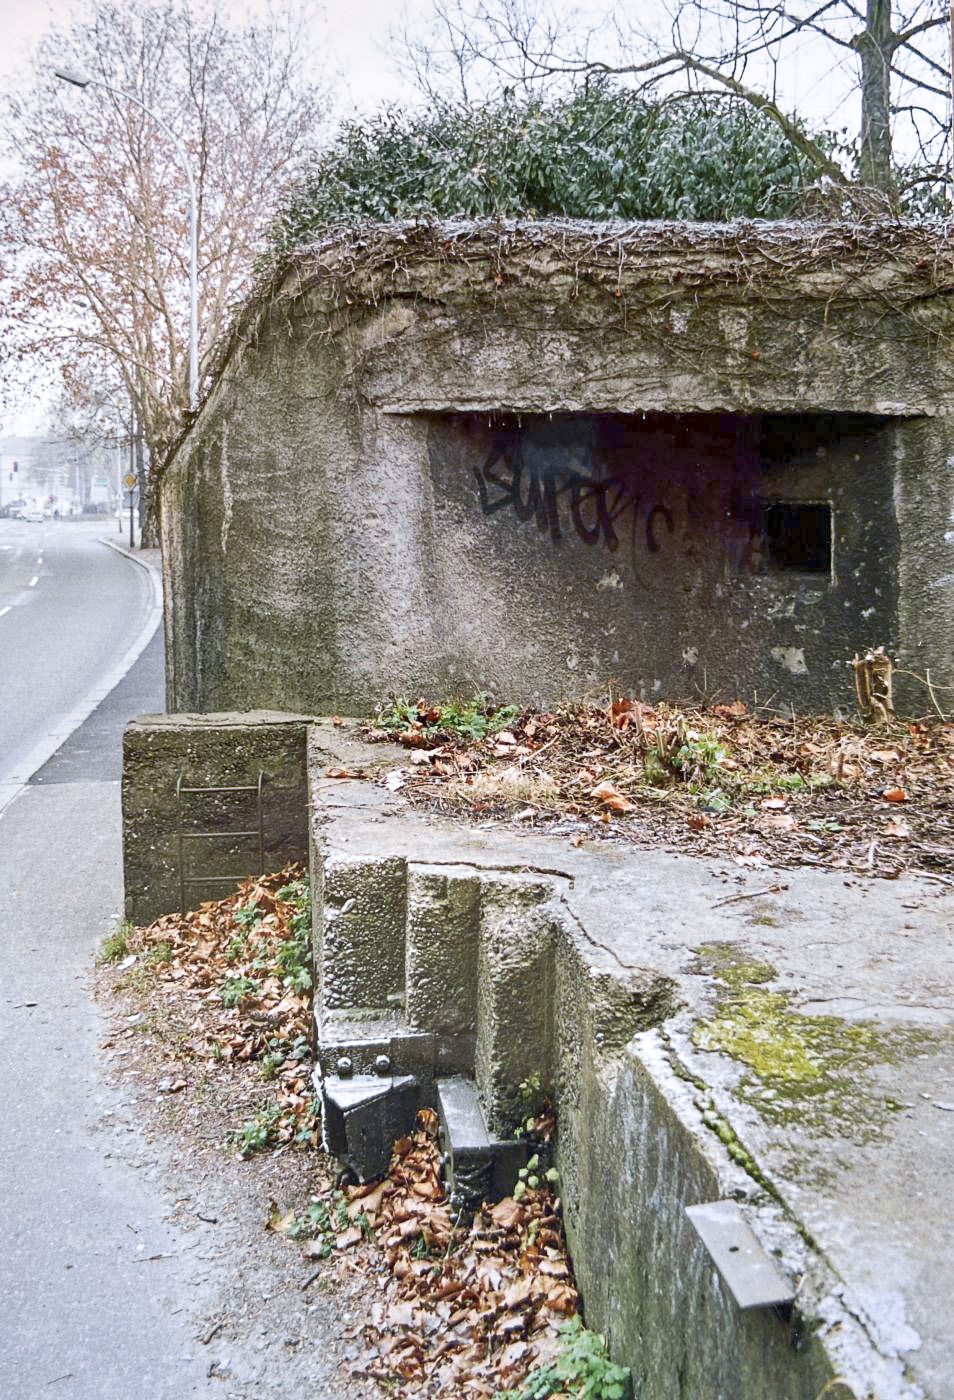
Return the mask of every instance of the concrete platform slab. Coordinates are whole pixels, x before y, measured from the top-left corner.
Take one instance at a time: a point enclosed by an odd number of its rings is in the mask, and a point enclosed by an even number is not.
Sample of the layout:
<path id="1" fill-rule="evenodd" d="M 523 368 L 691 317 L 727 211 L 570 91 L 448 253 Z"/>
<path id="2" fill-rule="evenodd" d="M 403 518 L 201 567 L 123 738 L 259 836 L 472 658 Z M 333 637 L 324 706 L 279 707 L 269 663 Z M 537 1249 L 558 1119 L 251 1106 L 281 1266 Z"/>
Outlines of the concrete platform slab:
<path id="1" fill-rule="evenodd" d="M 628 987 L 672 988 L 620 1050 L 604 1054 L 572 1031 L 573 997 L 560 990 L 559 953 L 554 976 L 551 1074 L 563 1126 L 560 1151 L 568 1225 L 591 1324 L 607 1330 L 621 1360 L 634 1367 L 640 1396 L 772 1397 L 825 1395 L 943 1400 L 954 1393 L 954 1350 L 945 1307 L 954 1290 L 954 891 L 940 881 L 904 878 L 889 882 L 815 870 L 744 870 L 722 861 L 588 841 L 580 845 L 499 825 L 478 827 L 420 813 L 376 782 L 325 777 L 327 771 L 393 766 L 395 756 L 328 725 L 312 728 L 310 769 L 315 863 L 404 861 L 409 869 L 445 867 L 462 878 L 510 872 L 549 883 L 549 914 L 594 987 L 604 975 Z M 799 1337 L 739 1322 L 705 1252 L 685 1239 L 684 1206 L 725 1196 L 740 1201 L 757 1236 L 796 1286 Z M 698 1315 L 724 1333 L 710 1339 L 709 1382 L 695 1344 L 652 1335 L 655 1324 L 684 1329 Z M 628 1298 L 625 1278 L 646 1293 L 653 1280 L 638 1276 L 653 1264 L 668 1301 Z M 519 1007 L 513 1009 L 513 1037 L 521 1035 Z"/>

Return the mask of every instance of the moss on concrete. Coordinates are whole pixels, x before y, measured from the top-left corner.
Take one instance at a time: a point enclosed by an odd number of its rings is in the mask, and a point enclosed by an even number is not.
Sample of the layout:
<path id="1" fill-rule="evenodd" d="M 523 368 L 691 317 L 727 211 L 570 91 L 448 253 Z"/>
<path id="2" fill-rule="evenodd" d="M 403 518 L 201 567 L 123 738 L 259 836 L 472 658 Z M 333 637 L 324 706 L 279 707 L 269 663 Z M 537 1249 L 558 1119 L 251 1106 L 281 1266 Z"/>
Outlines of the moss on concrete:
<path id="1" fill-rule="evenodd" d="M 792 1010 L 790 994 L 767 987 L 776 974 L 771 964 L 751 960 L 734 944 L 710 944 L 697 949 L 703 969 L 713 974 L 721 988 L 714 1016 L 696 1023 L 692 1042 L 701 1050 L 722 1052 L 747 1068 L 737 1091 L 766 1121 L 778 1124 L 799 1123 L 827 1136 L 841 1135 L 863 1142 L 879 1137 L 889 1116 L 901 1107 L 878 1083 L 873 1071 L 880 1065 L 890 1065 L 951 1038 L 949 1032 L 931 1032 L 920 1028 L 886 1028 L 869 1021 L 850 1021 L 831 1015 L 808 1015 Z"/>

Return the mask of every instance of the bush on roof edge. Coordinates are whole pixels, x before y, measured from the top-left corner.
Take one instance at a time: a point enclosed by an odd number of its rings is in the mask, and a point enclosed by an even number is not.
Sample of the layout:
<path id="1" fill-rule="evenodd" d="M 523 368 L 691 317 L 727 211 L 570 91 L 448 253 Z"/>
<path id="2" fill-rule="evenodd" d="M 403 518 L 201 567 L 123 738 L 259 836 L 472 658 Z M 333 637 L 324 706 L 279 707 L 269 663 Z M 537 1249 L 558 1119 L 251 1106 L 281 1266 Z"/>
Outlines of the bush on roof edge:
<path id="1" fill-rule="evenodd" d="M 330 148 L 318 154 L 288 195 L 273 225 L 270 240 L 273 252 L 281 253 L 311 242 L 332 225 L 433 216 L 546 218 L 727 220 L 740 217 L 783 218 L 796 212 L 818 172 L 789 142 L 776 123 L 744 102 L 695 95 L 653 102 L 602 82 L 558 100 L 513 99 L 490 106 L 445 106 L 418 113 L 387 109 L 365 120 L 345 122 Z M 813 133 L 813 139 L 828 153 L 836 147 L 834 135 Z"/>

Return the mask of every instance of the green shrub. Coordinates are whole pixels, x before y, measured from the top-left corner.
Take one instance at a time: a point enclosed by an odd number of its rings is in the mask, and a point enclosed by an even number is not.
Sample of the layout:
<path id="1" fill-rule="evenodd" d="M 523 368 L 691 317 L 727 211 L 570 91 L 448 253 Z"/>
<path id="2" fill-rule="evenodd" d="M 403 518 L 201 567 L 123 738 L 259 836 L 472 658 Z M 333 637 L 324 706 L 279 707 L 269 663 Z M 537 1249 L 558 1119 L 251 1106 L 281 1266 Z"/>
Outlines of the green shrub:
<path id="1" fill-rule="evenodd" d="M 492 216 L 718 220 L 736 217 L 780 217 L 789 214 L 818 172 L 792 147 L 774 121 L 743 102 L 696 96 L 656 103 L 603 82 L 558 100 L 512 100 L 489 106 L 441 106 L 417 114 L 389 108 L 369 118 L 345 122 L 330 148 L 319 154 L 291 194 L 272 229 L 272 247 L 281 251 L 309 242 L 325 228 L 339 224 L 430 216 Z M 825 133 L 815 138 L 827 152 L 834 140 Z"/>

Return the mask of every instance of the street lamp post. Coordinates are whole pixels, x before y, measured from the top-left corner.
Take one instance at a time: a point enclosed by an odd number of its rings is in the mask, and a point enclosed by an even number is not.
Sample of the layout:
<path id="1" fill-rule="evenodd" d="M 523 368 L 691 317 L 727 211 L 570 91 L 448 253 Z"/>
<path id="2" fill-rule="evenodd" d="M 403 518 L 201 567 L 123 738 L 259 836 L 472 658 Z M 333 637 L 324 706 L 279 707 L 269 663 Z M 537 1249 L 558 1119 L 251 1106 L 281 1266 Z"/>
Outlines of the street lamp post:
<path id="1" fill-rule="evenodd" d="M 82 89 L 91 86 L 96 86 L 136 104 L 156 123 L 174 145 L 187 179 L 190 202 L 190 320 L 189 343 L 189 401 L 192 412 L 198 409 L 198 311 L 197 286 L 197 202 L 194 178 L 186 150 L 171 128 L 136 96 L 114 87 L 107 82 L 65 69 L 55 68 L 54 72 L 56 77 Z"/>

